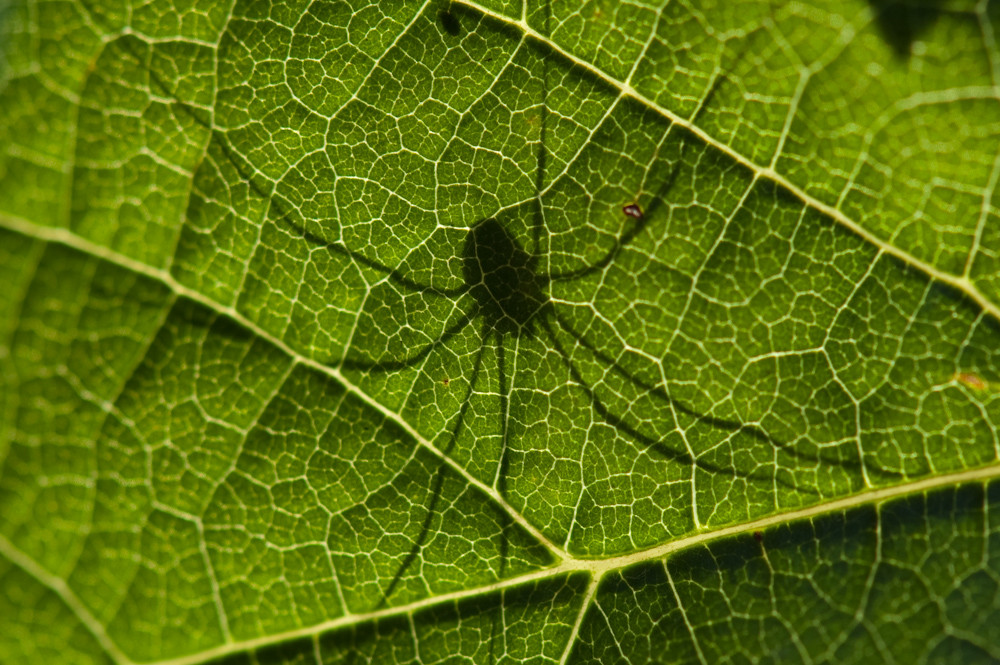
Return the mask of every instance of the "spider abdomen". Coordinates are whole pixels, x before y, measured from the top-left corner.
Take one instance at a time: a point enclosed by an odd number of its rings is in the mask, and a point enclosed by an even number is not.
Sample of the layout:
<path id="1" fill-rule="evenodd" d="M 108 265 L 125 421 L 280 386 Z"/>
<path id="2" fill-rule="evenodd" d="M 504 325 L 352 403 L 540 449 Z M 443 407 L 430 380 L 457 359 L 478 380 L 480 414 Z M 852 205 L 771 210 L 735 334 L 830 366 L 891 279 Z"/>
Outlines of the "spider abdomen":
<path id="1" fill-rule="evenodd" d="M 463 270 L 465 281 L 482 312 L 497 331 L 502 333 L 523 331 L 529 329 L 532 318 L 547 304 L 548 298 L 544 291 L 545 281 L 535 270 L 536 258 L 523 249 L 498 221 L 491 218 L 481 222 L 471 229 L 465 243 L 463 258 Z"/>

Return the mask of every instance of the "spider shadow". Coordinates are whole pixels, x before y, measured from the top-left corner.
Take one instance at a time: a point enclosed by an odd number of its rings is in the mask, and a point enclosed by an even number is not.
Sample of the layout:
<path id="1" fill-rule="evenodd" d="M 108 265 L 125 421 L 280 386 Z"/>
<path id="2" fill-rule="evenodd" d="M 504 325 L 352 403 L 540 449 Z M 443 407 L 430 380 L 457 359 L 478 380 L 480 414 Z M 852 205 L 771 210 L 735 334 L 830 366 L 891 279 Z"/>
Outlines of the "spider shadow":
<path id="1" fill-rule="evenodd" d="M 544 75 L 540 128 L 535 171 L 535 197 L 472 224 L 457 254 L 462 262 L 462 285 L 445 290 L 413 280 L 404 272 L 309 230 L 273 190 L 260 183 L 253 169 L 199 111 L 179 102 L 179 107 L 212 132 L 220 152 L 255 193 L 270 204 L 268 218 L 311 245 L 378 273 L 405 292 L 453 300 L 465 298 L 472 304 L 434 340 L 406 358 L 376 361 L 347 353 L 323 362 L 348 371 L 385 374 L 415 368 L 480 318 L 480 342 L 465 396 L 440 452 L 449 458 L 465 424 L 472 395 L 482 371 L 488 342 L 492 341 L 497 357 L 501 449 L 493 485 L 501 496 L 507 499 L 510 470 L 509 422 L 511 378 L 507 367 L 507 339 L 544 336 L 559 357 L 573 383 L 582 391 L 600 419 L 661 459 L 733 479 L 776 482 L 798 492 L 819 493 L 763 472 L 745 472 L 707 462 L 683 448 L 674 447 L 620 416 L 602 400 L 593 384 L 589 384 L 556 334 L 559 329 L 633 390 L 655 397 L 672 410 L 728 437 L 745 435 L 803 463 L 828 464 L 855 471 L 861 465 L 798 451 L 794 442 L 780 442 L 756 424 L 718 418 L 699 411 L 671 395 L 666 386 L 641 379 L 600 348 L 558 311 L 547 292 L 553 283 L 584 279 L 608 268 L 629 245 L 649 228 L 649 223 L 666 204 L 681 169 L 691 134 L 672 123 L 666 132 L 680 131 L 680 157 L 637 218 L 632 218 L 604 254 L 588 266 L 546 274 L 539 272 L 540 254 L 546 231 L 542 201 L 547 165 L 547 68 Z M 444 489 L 449 464 L 441 460 L 431 482 L 430 500 L 416 539 L 386 588 L 378 607 L 385 607 L 427 543 Z M 497 511 L 501 531 L 499 577 L 503 577 L 509 557 L 511 518 L 505 511 Z M 695 125 L 727 77 L 719 73 L 690 121 Z M 509 229 L 516 226 L 528 232 L 535 251 L 525 250 Z M 151 71 L 151 82 L 169 93 L 170 87 Z"/>
<path id="2" fill-rule="evenodd" d="M 453 299 L 468 296 L 472 305 L 431 342 L 406 358 L 384 362 L 350 356 L 350 351 L 337 362 L 343 369 L 371 373 L 389 373 L 416 367 L 474 322 L 481 318 L 480 347 L 466 394 L 441 453 L 450 456 L 464 424 L 471 395 L 482 368 L 484 351 L 491 340 L 497 355 L 501 449 L 493 484 L 500 496 L 507 498 L 510 473 L 509 396 L 511 385 L 507 356 L 509 339 L 544 337 L 560 359 L 573 383 L 585 394 L 598 418 L 659 458 L 717 476 L 774 483 L 794 491 L 820 496 L 820 492 L 787 480 L 774 473 L 739 470 L 710 462 L 683 448 L 675 447 L 615 414 L 586 379 L 557 335 L 557 328 L 634 390 L 656 398 L 677 414 L 683 414 L 701 426 L 720 432 L 731 441 L 744 435 L 801 464 L 834 466 L 857 472 L 861 464 L 797 450 L 794 442 L 779 441 L 758 424 L 720 418 L 701 412 L 672 396 L 666 386 L 641 379 L 592 342 L 558 311 L 547 292 L 553 283 L 584 279 L 611 266 L 624 249 L 643 233 L 670 197 L 692 135 L 672 124 L 667 132 L 680 131 L 680 158 L 638 217 L 633 219 L 602 256 L 586 267 L 545 274 L 538 269 L 546 222 L 540 194 L 545 183 L 547 114 L 543 102 L 539 143 L 536 158 L 536 197 L 473 223 L 456 255 L 461 259 L 463 284 L 453 289 L 439 289 L 413 281 L 401 271 L 381 264 L 338 243 L 326 242 L 282 216 L 283 223 L 313 244 L 376 270 L 405 292 Z M 385 606 L 430 538 L 433 520 L 442 495 L 447 464 L 442 460 L 432 483 L 431 499 L 417 538 L 387 587 L 378 607 Z M 693 116 L 692 123 L 705 111 L 726 76 L 719 74 Z M 510 519 L 504 514 L 501 530 L 501 578 L 508 554 Z M 536 252 L 525 250 L 509 229 L 520 228 L 530 236 Z"/>
<path id="3" fill-rule="evenodd" d="M 470 295 L 474 305 L 439 337 L 405 361 L 383 363 L 343 362 L 355 370 L 375 373 L 396 371 L 417 365 L 477 319 L 482 321 L 479 347 L 467 391 L 442 453 L 450 456 L 465 420 L 470 398 L 483 367 L 483 353 L 490 341 L 496 350 L 501 448 L 493 485 L 501 496 L 508 499 L 507 483 L 510 476 L 510 387 L 508 340 L 520 338 L 543 338 L 559 358 L 573 384 L 584 393 L 596 416 L 657 458 L 716 476 L 780 485 L 795 492 L 821 496 L 817 490 L 796 484 L 775 473 L 753 470 L 745 472 L 705 460 L 682 447 L 674 446 L 621 417 L 603 401 L 594 385 L 588 382 L 557 334 L 564 333 L 634 392 L 654 397 L 676 414 L 684 414 L 698 425 L 721 433 L 732 442 L 745 436 L 800 464 L 834 466 L 857 472 L 860 464 L 799 450 L 793 442 L 781 442 L 757 424 L 719 418 L 699 411 L 671 395 L 667 387 L 644 380 L 601 349 L 560 312 L 545 291 L 552 281 L 578 279 L 613 263 L 614 258 L 640 231 L 648 216 L 620 238 L 608 255 L 586 269 L 545 276 L 537 271 L 539 257 L 526 251 L 495 217 L 479 221 L 468 233 L 461 256 L 467 282 L 459 292 Z M 434 479 L 429 506 L 418 536 L 385 591 L 379 607 L 385 606 L 431 536 L 432 522 L 440 502 L 447 466 L 442 460 Z M 502 537 L 502 561 L 506 561 L 508 537 Z M 669 179 L 662 193 L 668 195 L 673 178 Z M 655 215 L 657 204 L 652 204 L 647 215 Z"/>
<path id="4" fill-rule="evenodd" d="M 685 415 L 699 425 L 722 433 L 730 442 L 745 436 L 798 463 L 842 468 L 857 473 L 861 463 L 799 450 L 794 442 L 780 441 L 757 424 L 721 418 L 701 412 L 671 395 L 666 385 L 645 381 L 605 352 L 559 312 L 547 291 L 554 282 L 582 279 L 612 265 L 619 254 L 647 229 L 649 222 L 668 200 L 677 178 L 689 136 L 686 132 L 681 139 L 681 157 L 643 213 L 617 238 L 603 256 L 587 267 L 550 274 L 539 273 L 540 255 L 525 250 L 508 229 L 513 226 L 530 231 L 538 248 L 544 228 L 544 213 L 538 196 L 497 216 L 479 220 L 469 230 L 460 254 L 465 284 L 453 292 L 471 296 L 472 308 L 425 348 L 403 361 L 384 363 L 344 362 L 345 366 L 369 372 L 387 372 L 417 365 L 436 349 L 443 346 L 474 319 L 482 319 L 481 342 L 470 387 L 443 452 L 449 456 L 465 418 L 469 395 L 482 367 L 482 352 L 491 338 L 497 354 L 501 448 L 493 485 L 501 496 L 508 498 L 507 481 L 510 476 L 509 397 L 511 381 L 508 370 L 507 339 L 543 337 L 562 362 L 572 383 L 583 392 L 597 417 L 658 458 L 718 476 L 772 483 L 819 497 L 821 492 L 792 482 L 773 472 L 740 470 L 707 461 L 684 448 L 675 447 L 614 413 L 588 382 L 557 335 L 557 330 L 565 334 L 635 392 L 654 397 L 675 413 Z M 439 502 L 445 466 L 442 461 L 435 483 L 428 513 L 416 541 L 388 587 L 381 603 L 385 604 L 429 538 L 432 517 Z M 402 276 L 387 270 L 386 277 L 401 286 L 409 286 Z M 544 141 L 538 155 L 539 172 L 545 167 Z"/>
<path id="5" fill-rule="evenodd" d="M 409 292 L 427 294 L 450 299 L 459 298 L 471 290 L 481 299 L 486 298 L 481 287 L 474 289 L 466 285 L 452 289 L 438 289 L 412 281 L 400 271 L 362 253 L 351 250 L 343 244 L 322 237 L 296 221 L 296 215 L 271 188 L 262 183 L 256 171 L 231 144 L 225 132 L 219 132 L 201 110 L 181 100 L 169 83 L 154 70 L 149 69 L 150 86 L 175 102 L 175 108 L 212 134 L 216 148 L 256 196 L 268 202 L 267 219 L 304 240 L 310 245 L 380 273 L 384 278 Z M 448 327 L 440 337 L 417 353 L 400 360 L 374 363 L 345 356 L 339 359 L 326 359 L 322 364 L 348 370 L 359 370 L 384 373 L 403 370 L 423 361 L 472 322 L 474 316 L 470 312 Z M 428 537 L 436 509 L 441 499 L 448 465 L 442 460 L 435 473 L 431 486 L 431 500 L 417 539 L 384 592 L 378 607 L 385 606 L 406 572 L 418 556 Z M 459 436 L 482 363 L 487 332 L 484 327 L 483 335 L 484 343 L 477 352 L 472 377 L 457 418 L 442 452 L 446 456 L 450 455 Z M 501 532 L 499 577 L 503 577 L 509 555 L 508 530 L 514 526 L 511 518 L 505 511 L 497 511 Z M 497 236 L 498 227 L 480 227 L 481 235 L 471 234 L 466 251 L 484 250 Z M 450 9 L 440 11 L 438 17 L 443 29 L 451 36 L 457 36 L 458 19 L 451 13 Z M 123 49 L 138 61 L 142 56 L 123 41 Z M 476 267 L 467 265 L 465 269 L 468 282 Z M 508 331 L 510 324 L 499 324 L 498 329 Z M 504 374 L 501 349 L 500 374 Z M 544 153 L 540 158 L 540 164 L 544 165 Z"/>
<path id="6" fill-rule="evenodd" d="M 942 6 L 942 0 L 868 0 L 875 15 L 874 22 L 882 38 L 890 47 L 899 60 L 908 60 L 911 56 L 913 43 L 919 39 L 939 20 L 945 15 L 946 11 Z"/>

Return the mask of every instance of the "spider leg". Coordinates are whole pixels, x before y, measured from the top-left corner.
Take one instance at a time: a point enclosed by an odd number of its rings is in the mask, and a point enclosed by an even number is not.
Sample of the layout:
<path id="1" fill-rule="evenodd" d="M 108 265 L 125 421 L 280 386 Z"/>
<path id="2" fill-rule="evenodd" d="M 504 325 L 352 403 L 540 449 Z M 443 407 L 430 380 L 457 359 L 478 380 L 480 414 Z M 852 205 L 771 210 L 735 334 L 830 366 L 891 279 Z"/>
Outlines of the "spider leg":
<path id="1" fill-rule="evenodd" d="M 655 195 L 644 214 L 637 218 L 628 230 L 617 238 L 609 250 L 599 259 L 590 265 L 571 270 L 555 273 L 548 275 L 548 281 L 564 281 L 581 278 L 593 274 L 602 270 L 612 263 L 621 251 L 632 243 L 635 238 L 646 229 L 653 214 L 662 205 L 673 186 L 679 173 L 687 141 L 686 133 L 681 136 L 680 155 L 676 164 Z M 676 124 L 671 124 L 664 136 L 664 142 L 668 139 Z"/>
<path id="2" fill-rule="evenodd" d="M 509 403 L 507 388 L 507 378 L 505 358 L 504 333 L 495 330 L 495 336 L 497 348 L 499 383 L 500 409 L 501 453 L 496 476 L 494 480 L 494 484 L 501 497 L 506 498 L 507 482 L 509 467 L 508 425 Z"/>
<path id="3" fill-rule="evenodd" d="M 385 273 L 388 279 L 403 287 L 448 298 L 460 297 L 469 290 L 466 286 L 449 289 L 438 289 L 431 286 L 423 285 L 407 278 L 398 271 L 348 248 L 342 244 L 326 240 L 291 221 L 291 211 L 284 209 L 279 199 L 275 197 L 273 191 L 267 191 L 256 178 L 245 162 L 239 158 L 223 132 L 217 132 L 213 124 L 180 99 L 176 93 L 164 79 L 153 69 L 148 69 L 150 81 L 166 95 L 176 101 L 176 106 L 197 124 L 211 132 L 217 140 L 216 144 L 244 182 L 253 190 L 255 194 L 275 208 L 278 214 L 275 224 L 282 224 L 313 245 L 326 248 L 333 253 L 339 254 L 365 266 Z M 138 58 L 138 54 L 132 54 Z"/>
<path id="4" fill-rule="evenodd" d="M 496 329 L 494 332 L 497 350 L 500 405 L 501 456 L 498 465 L 498 471 L 494 483 L 501 497 L 506 498 L 507 494 L 506 486 L 508 469 L 507 423 L 508 403 L 506 385 L 507 381 L 504 354 L 503 333 Z M 506 511 L 499 514 L 501 521 L 500 564 L 499 577 L 503 577 L 509 553 L 509 543 L 508 530 L 512 524 L 512 519 Z M 494 647 L 499 632 L 495 615 L 491 620 L 489 655 L 491 662 L 495 662 Z M 537 208 L 540 215 L 540 201 Z"/>
<path id="5" fill-rule="evenodd" d="M 326 240 L 309 231 L 303 227 L 291 221 L 290 214 L 286 213 L 275 222 L 282 224 L 315 246 L 324 248 L 332 253 L 340 255 L 373 269 L 385 273 L 387 279 L 400 286 L 422 293 L 428 293 L 447 298 L 459 297 L 468 292 L 469 287 L 465 285 L 451 289 L 439 289 L 429 286 L 420 284 L 404 276 L 399 270 L 391 268 L 373 259 L 364 256 L 351 250 L 341 243 Z"/>
<path id="6" fill-rule="evenodd" d="M 698 459 L 685 450 L 677 450 L 668 446 L 662 441 L 649 436 L 611 412 L 583 377 L 572 361 L 547 320 L 542 320 L 542 325 L 573 380 L 586 394 L 593 408 L 602 419 L 613 427 L 625 433 L 633 439 L 668 460 L 694 466 L 708 472 L 739 478 L 753 478 L 760 475 L 752 472 L 742 475 L 735 470 Z M 769 476 L 759 478 L 776 482 L 794 490 L 814 494 L 819 494 L 809 488 L 802 488 L 776 477 Z M 605 355 L 596 357 L 607 361 L 611 368 L 632 379 L 635 384 L 641 387 L 642 383 L 634 379 L 611 359 Z M 734 427 L 725 431 L 735 432 L 743 431 L 743 425 L 733 422 Z M 581 345 L 597 355 L 593 346 L 581 341 Z M 672 406 L 676 404 L 664 391 L 667 400 Z M 582 340 L 571 328 L 570 333 Z M 692 409 L 685 411 L 698 416 Z"/>
<path id="7" fill-rule="evenodd" d="M 644 381 L 628 371 L 607 354 L 596 347 L 573 327 L 563 316 L 556 312 L 555 317 L 561 326 L 576 339 L 578 343 L 589 351 L 616 374 L 637 386 L 647 393 L 654 393 L 660 396 L 674 408 L 700 422 L 715 428 L 735 432 L 746 433 L 760 441 L 768 443 L 777 448 L 785 448 L 785 444 L 777 441 L 765 432 L 756 424 L 746 424 L 738 421 L 719 418 L 701 413 L 670 396 L 668 392 L 664 387 Z"/>
<path id="8" fill-rule="evenodd" d="M 499 330 L 494 330 L 496 344 L 500 405 L 500 412 L 501 452 L 494 484 L 500 496 L 506 499 L 508 494 L 507 487 L 507 482 L 509 475 L 509 449 L 508 440 L 509 402 L 507 386 L 508 380 L 505 357 L 504 333 Z M 498 515 L 501 522 L 500 560 L 499 577 L 503 577 L 509 556 L 509 530 L 513 525 L 513 520 L 507 512 L 502 512 Z"/>
<path id="9" fill-rule="evenodd" d="M 415 365 L 428 357 L 431 353 L 445 344 L 472 322 L 476 315 L 475 310 L 465 314 L 458 320 L 450 326 L 437 338 L 425 346 L 418 352 L 406 358 L 400 360 L 384 361 L 369 361 L 357 359 L 345 358 L 339 363 L 341 368 L 351 370 L 362 370 L 372 372 L 390 372 L 402 370 Z"/>
<path id="10" fill-rule="evenodd" d="M 861 462 L 851 462 L 847 460 L 829 458 L 818 454 L 814 455 L 808 454 L 796 449 L 793 445 L 776 439 L 757 424 L 719 418 L 698 411 L 671 396 L 665 386 L 644 381 L 624 368 L 606 353 L 597 348 L 581 334 L 558 312 L 553 313 L 559 324 L 585 348 L 606 366 L 610 367 L 614 373 L 647 393 L 659 396 L 674 409 L 714 429 L 747 435 L 760 442 L 769 444 L 773 448 L 786 454 L 796 461 L 816 463 L 822 463 L 849 471 L 858 472 L 861 468 Z M 869 473 L 896 479 L 900 478 L 899 474 L 877 469 L 868 469 Z M 798 491 L 808 491 L 801 487 L 785 483 L 780 480 L 776 481 Z"/>
<path id="11" fill-rule="evenodd" d="M 545 228 L 543 208 L 541 200 L 541 194 L 544 190 L 547 159 L 547 131 L 548 109 L 547 103 L 548 91 L 548 58 L 542 58 L 542 96 L 540 112 L 540 123 L 538 147 L 536 159 L 534 208 L 533 213 L 533 252 L 537 254 L 541 246 L 543 232 Z M 550 6 L 546 2 L 545 30 L 548 31 L 548 22 L 550 14 Z"/>
<path id="12" fill-rule="evenodd" d="M 664 204 L 677 179 L 684 157 L 691 133 L 686 129 L 680 129 L 681 134 L 678 159 L 674 166 L 646 207 L 645 212 L 640 215 L 626 232 L 620 236 L 606 253 L 592 265 L 572 270 L 548 275 L 548 281 L 564 281 L 588 276 L 604 269 L 613 261 L 623 249 L 630 245 L 635 238 L 646 229 L 652 217 Z M 690 124 L 695 125 L 709 105 L 721 85 L 727 78 L 726 72 L 721 72 L 714 78 L 708 91 L 691 117 Z M 669 138 L 677 124 L 673 122 L 667 129 L 661 142 L 661 147 Z"/>
<path id="13" fill-rule="evenodd" d="M 285 226 L 314 246 L 342 256 L 384 273 L 389 280 L 397 285 L 418 293 L 430 293 L 437 296 L 449 299 L 460 297 L 469 292 L 470 288 L 466 285 L 453 289 L 437 289 L 417 283 L 404 276 L 398 271 L 350 250 L 340 243 L 326 241 L 291 220 L 291 215 L 287 213 L 276 219 L 276 224 Z M 476 315 L 476 310 L 466 313 L 439 336 L 415 354 L 400 360 L 386 361 L 372 361 L 344 358 L 339 361 L 339 366 L 344 369 L 380 372 L 398 371 L 415 365 L 423 360 L 435 350 L 445 344 L 469 324 Z M 324 364 L 337 364 L 336 359 L 324 361 Z"/>
<path id="14" fill-rule="evenodd" d="M 439 464 L 434 479 L 431 500 L 417 538 L 383 594 L 382 599 L 376 609 L 384 607 L 400 582 L 407 569 L 413 564 L 427 540 L 434 515 L 443 491 L 443 485 L 448 465 L 442 460 Z M 447 443 L 442 451 L 445 457 L 449 456 L 457 440 L 470 404 L 470 399 L 477 382 L 486 345 L 481 345 L 477 353 L 471 378 L 454 426 Z"/>

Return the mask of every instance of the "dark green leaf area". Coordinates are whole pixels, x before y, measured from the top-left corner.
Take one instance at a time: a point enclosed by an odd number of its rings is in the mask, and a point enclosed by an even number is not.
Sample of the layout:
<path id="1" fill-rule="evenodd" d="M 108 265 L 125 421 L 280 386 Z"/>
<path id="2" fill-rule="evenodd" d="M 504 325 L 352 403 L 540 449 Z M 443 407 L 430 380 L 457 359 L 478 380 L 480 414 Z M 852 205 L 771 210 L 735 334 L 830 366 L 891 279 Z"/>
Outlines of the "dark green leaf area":
<path id="1" fill-rule="evenodd" d="M 895 500 L 876 508 L 866 507 L 797 522 L 719 542 L 610 574 L 603 580 L 584 621 L 570 663 L 698 662 L 843 663 L 996 663 L 1000 621 L 1000 551 L 998 547 L 1000 483 L 987 485 L 973 484 Z"/>
<path id="2" fill-rule="evenodd" d="M 430 608 L 418 610 L 409 615 L 388 617 L 345 629 L 335 629 L 318 637 L 286 643 L 215 662 L 221 665 L 345 665 L 359 663 L 384 663 L 388 665 L 413 665 L 469 662 L 515 664 L 558 663 L 583 599 L 587 583 L 586 575 L 576 574 L 526 584 Z"/>

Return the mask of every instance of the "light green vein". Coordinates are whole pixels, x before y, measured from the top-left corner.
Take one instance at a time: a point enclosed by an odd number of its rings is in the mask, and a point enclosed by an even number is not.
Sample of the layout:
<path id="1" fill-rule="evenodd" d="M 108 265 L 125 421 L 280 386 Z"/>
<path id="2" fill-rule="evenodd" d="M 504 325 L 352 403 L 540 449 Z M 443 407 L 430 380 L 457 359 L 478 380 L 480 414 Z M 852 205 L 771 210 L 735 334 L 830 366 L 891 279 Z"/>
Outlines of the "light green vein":
<path id="1" fill-rule="evenodd" d="M 91 634 L 106 653 L 119 665 L 130 665 L 133 661 L 119 649 L 106 632 L 105 628 L 89 610 L 63 579 L 50 573 L 0 534 L 0 554 L 59 597 L 69 610 L 74 613 L 81 623 Z"/>
<path id="2" fill-rule="evenodd" d="M 806 520 L 837 512 L 965 483 L 984 482 L 1000 477 L 1000 463 L 990 466 L 929 478 L 871 491 L 809 507 L 715 530 L 699 533 L 635 553 L 601 560 L 580 559 L 569 556 L 555 566 L 491 584 L 427 598 L 407 604 L 365 613 L 350 614 L 304 628 L 248 640 L 225 643 L 214 648 L 180 657 L 151 663 L 149 665 L 196 665 L 220 658 L 319 635 L 328 631 L 349 627 L 392 616 L 412 615 L 424 609 L 459 601 L 577 572 L 588 572 L 591 576 L 587 597 L 606 574 L 637 564 L 662 559 L 679 551 L 728 537 L 751 533 L 793 521 Z M 48 573 L 0 536 L 0 552 L 62 598 L 120 665 L 132 665 L 132 661 L 117 648 L 101 626 L 62 580 Z M 574 624 L 574 632 L 578 629 L 589 603 L 584 602 Z M 567 654 L 571 646 L 572 638 L 566 648 Z"/>
<path id="3" fill-rule="evenodd" d="M 490 496 L 512 519 L 526 530 L 558 559 L 565 559 L 568 555 L 533 525 L 494 488 L 482 482 L 421 434 L 398 413 L 381 404 L 352 382 L 339 371 L 297 352 L 247 318 L 233 307 L 223 305 L 180 283 L 168 272 L 148 265 L 87 240 L 64 228 L 42 227 L 21 219 L 0 214 L 0 226 L 43 241 L 58 243 L 161 282 L 176 296 L 187 298 L 233 320 L 260 338 L 273 345 L 291 358 L 294 363 L 309 367 L 334 379 L 369 406 L 404 429 L 416 441 L 441 459 L 464 478 L 466 482 Z"/>
<path id="4" fill-rule="evenodd" d="M 619 91 L 620 95 L 630 97 L 661 116 L 686 129 L 706 143 L 750 170 L 758 177 L 770 180 L 800 200 L 807 206 L 820 212 L 886 253 L 942 283 L 946 284 L 964 294 L 1000 323 L 1000 305 L 992 302 L 965 276 L 957 276 L 943 271 L 931 264 L 885 241 L 863 227 L 840 210 L 817 199 L 770 167 L 761 166 L 724 143 L 716 139 L 687 119 L 682 117 L 639 92 L 630 83 L 621 81 L 607 74 L 593 64 L 573 54 L 544 35 L 531 28 L 525 19 L 514 20 L 470 0 L 453 0 L 459 4 L 521 31 L 528 37 L 545 44 L 562 57 Z"/>

